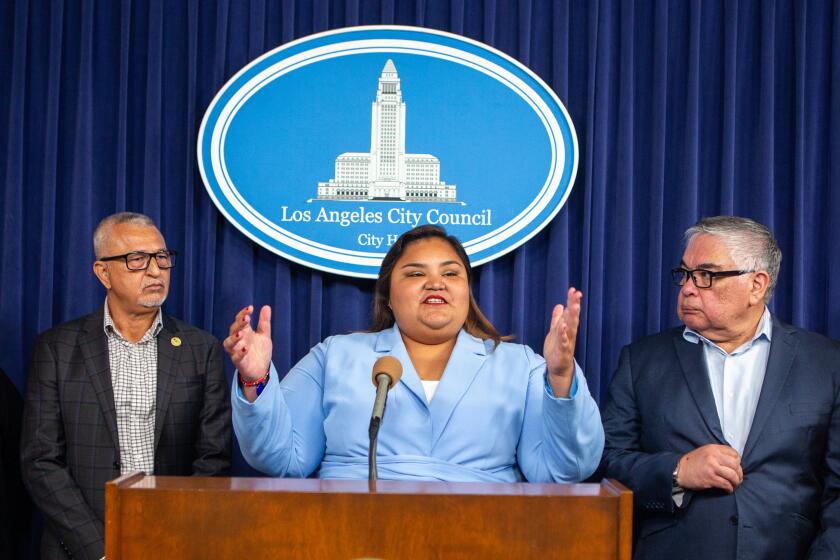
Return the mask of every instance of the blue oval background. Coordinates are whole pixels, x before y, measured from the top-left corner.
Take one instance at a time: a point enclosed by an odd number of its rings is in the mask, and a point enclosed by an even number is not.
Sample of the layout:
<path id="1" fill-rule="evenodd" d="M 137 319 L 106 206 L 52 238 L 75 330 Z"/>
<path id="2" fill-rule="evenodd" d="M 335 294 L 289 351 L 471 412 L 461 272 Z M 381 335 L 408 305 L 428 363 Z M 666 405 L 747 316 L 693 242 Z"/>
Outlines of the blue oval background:
<path id="1" fill-rule="evenodd" d="M 294 261 L 323 270 L 352 276 L 375 277 L 388 240 L 419 223 L 427 223 L 428 210 L 454 214 L 490 212 L 491 225 L 443 225 L 464 243 L 473 264 L 480 264 L 509 252 L 537 233 L 560 210 L 572 187 L 577 159 L 577 144 L 571 120 L 555 95 L 532 73 L 516 61 L 487 46 L 457 36 L 423 29 L 399 27 L 371 27 L 340 30 L 308 37 L 267 53 L 247 66 L 224 86 L 207 110 L 199 136 L 198 157 L 203 180 L 216 205 L 234 225 L 263 246 Z M 457 186 L 457 203 L 370 201 L 316 200 L 318 182 L 333 178 L 336 157 L 345 152 L 370 151 L 371 106 L 376 96 L 377 81 L 388 58 L 392 60 L 399 76 L 406 113 L 405 153 L 432 154 L 440 159 L 440 180 Z M 435 45 L 454 48 L 468 55 L 477 55 L 519 78 L 549 108 L 543 119 L 556 119 L 560 133 L 554 138 L 536 110 L 509 86 L 462 61 L 436 58 Z M 394 49 L 377 47 L 377 53 L 348 47 L 337 56 L 298 66 L 255 87 L 247 83 L 264 71 L 324 46 L 364 44 L 365 40 L 395 41 Z M 520 231 L 497 243 L 476 243 L 477 239 L 508 224 L 527 207 L 555 173 L 556 192 Z M 381 223 L 325 223 L 314 220 L 323 211 L 379 213 Z M 226 136 L 215 157 L 225 163 L 225 174 L 213 168 L 212 133 L 224 129 Z M 232 117 L 220 118 L 236 94 L 250 93 Z M 428 53 L 415 48 L 409 53 L 397 42 L 406 40 L 431 45 Z M 249 205 L 262 220 L 236 209 L 236 199 Z M 311 242 L 334 253 L 325 258 L 305 246 Z M 291 221 L 292 213 L 310 211 L 310 221 Z M 358 243 L 369 236 L 384 239 L 379 247 Z M 557 151 L 566 157 L 559 170 L 551 165 Z M 220 187 L 225 182 L 233 187 L 233 195 Z M 296 247 L 282 239 L 294 239 Z"/>

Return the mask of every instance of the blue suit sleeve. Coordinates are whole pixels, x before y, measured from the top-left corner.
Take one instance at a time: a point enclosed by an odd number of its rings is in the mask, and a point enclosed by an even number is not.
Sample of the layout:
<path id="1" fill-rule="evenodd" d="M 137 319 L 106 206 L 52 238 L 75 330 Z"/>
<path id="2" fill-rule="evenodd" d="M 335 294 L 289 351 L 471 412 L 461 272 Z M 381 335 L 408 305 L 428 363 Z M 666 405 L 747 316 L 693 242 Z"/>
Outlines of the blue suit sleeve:
<path id="1" fill-rule="evenodd" d="M 828 435 L 828 445 L 825 462 L 826 469 L 823 494 L 822 509 L 820 515 L 820 531 L 810 549 L 808 558 L 812 560 L 821 559 L 832 559 L 840 557 L 840 387 L 835 387 L 834 401 Z"/>
<path id="2" fill-rule="evenodd" d="M 653 453 L 644 452 L 641 446 L 641 418 L 636 404 L 631 365 L 630 351 L 626 346 L 621 353 L 618 370 L 614 373 L 603 409 L 603 418 L 606 440 L 603 460 L 606 477 L 616 479 L 630 488 L 634 492 L 636 505 L 645 510 L 673 513 L 675 506 L 672 496 L 672 474 L 680 458 L 680 453 L 666 451 Z M 685 493 L 683 507 L 691 496 L 690 492 Z"/>
<path id="3" fill-rule="evenodd" d="M 251 466 L 272 476 L 281 477 L 307 477 L 317 469 L 323 458 L 325 446 L 323 399 L 324 361 L 328 340 L 316 346 L 292 368 L 281 383 L 272 362 L 269 381 L 262 393 L 253 403 L 249 403 L 243 396 L 235 376 L 231 393 L 234 430 L 244 457 Z"/>
<path id="4" fill-rule="evenodd" d="M 604 434 L 597 405 L 591 395 L 580 367 L 575 362 L 575 376 L 569 398 L 555 398 L 545 380 L 546 370 L 544 359 L 528 351 L 530 368 L 529 381 L 522 432 L 517 450 L 517 460 L 524 477 L 531 482 L 580 482 L 592 474 L 598 466 L 604 445 Z"/>

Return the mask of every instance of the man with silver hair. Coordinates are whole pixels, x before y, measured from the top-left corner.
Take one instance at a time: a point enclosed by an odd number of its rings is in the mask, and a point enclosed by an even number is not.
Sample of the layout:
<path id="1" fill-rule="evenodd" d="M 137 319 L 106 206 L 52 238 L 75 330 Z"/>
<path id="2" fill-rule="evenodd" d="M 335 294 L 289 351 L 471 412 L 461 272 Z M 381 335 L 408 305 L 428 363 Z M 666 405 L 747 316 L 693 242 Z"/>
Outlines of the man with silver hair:
<path id="1" fill-rule="evenodd" d="M 175 257 L 152 220 L 145 215 L 125 212 L 104 218 L 93 235 L 95 258 L 92 271 L 106 290 L 105 304 L 97 312 L 44 332 L 36 340 L 29 372 L 21 441 L 22 477 L 44 519 L 41 558 L 101 558 L 104 553 L 105 481 L 136 471 L 159 475 L 224 475 L 229 469 L 231 438 L 230 405 L 220 343 L 212 335 L 160 312 L 167 295 Z"/>
<path id="2" fill-rule="evenodd" d="M 840 558 L 840 343 L 781 322 L 766 307 L 776 283 L 782 254 L 768 228 L 744 217 L 720 216 L 702 219 L 685 232 L 686 247 L 680 264 L 670 272 L 678 292 L 678 316 L 684 326 L 647 337 L 624 348 L 602 411 L 606 440 L 603 462 L 605 476 L 618 479 L 634 491 L 637 516 L 636 559 L 674 558 L 699 559 Z"/>

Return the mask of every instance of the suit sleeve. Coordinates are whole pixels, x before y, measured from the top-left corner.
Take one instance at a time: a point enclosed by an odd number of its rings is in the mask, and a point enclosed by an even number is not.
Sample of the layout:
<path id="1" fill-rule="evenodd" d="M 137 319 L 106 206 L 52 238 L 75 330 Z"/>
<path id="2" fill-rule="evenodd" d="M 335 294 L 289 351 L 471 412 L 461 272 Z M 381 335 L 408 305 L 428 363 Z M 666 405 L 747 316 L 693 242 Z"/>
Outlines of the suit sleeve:
<path id="1" fill-rule="evenodd" d="M 36 342 L 29 372 L 21 438 L 21 469 L 24 481 L 34 502 L 43 514 L 44 521 L 74 558 L 99 559 L 104 555 L 104 525 L 85 500 L 81 491 L 68 469 L 66 462 L 66 447 L 59 394 L 56 359 L 48 344 L 40 338 Z"/>
<path id="2" fill-rule="evenodd" d="M 616 479 L 633 490 L 636 507 L 653 512 L 673 513 L 675 506 L 671 495 L 672 487 L 672 474 L 680 458 L 680 453 L 664 451 L 652 453 L 644 451 L 641 441 L 642 424 L 635 391 L 630 347 L 624 347 L 621 353 L 618 369 L 613 376 L 602 412 L 606 440 L 603 458 L 603 466 L 606 477 Z"/>
<path id="3" fill-rule="evenodd" d="M 251 466 L 272 476 L 301 478 L 309 476 L 319 467 L 325 453 L 326 437 L 324 429 L 323 389 L 324 367 L 329 339 L 313 347 L 307 355 L 298 362 L 280 382 L 275 367 L 271 364 L 270 379 L 261 395 L 251 404 L 244 398 L 235 380 L 232 389 L 233 423 L 235 433 L 244 457 Z"/>
<path id="4" fill-rule="evenodd" d="M 828 446 L 826 451 L 824 489 L 820 519 L 820 532 L 811 547 L 809 556 L 812 560 L 821 559 L 833 559 L 840 558 L 840 386 L 836 385 L 831 420 L 828 433 Z M 840 376 L 840 372 L 835 372 L 835 380 Z"/>
<path id="5" fill-rule="evenodd" d="M 192 466 L 193 475 L 209 476 L 224 475 L 228 474 L 230 467 L 231 441 L 231 416 L 230 401 L 220 343 L 213 337 L 207 363 L 205 389 L 199 420 L 199 428 L 195 446 L 195 459 Z"/>
<path id="6" fill-rule="evenodd" d="M 604 443 L 604 434 L 597 405 L 591 395 L 581 368 L 575 363 L 575 377 L 569 399 L 554 397 L 546 380 L 546 362 L 528 349 L 530 372 L 522 431 L 517 451 L 517 461 L 526 479 L 531 482 L 579 482 L 590 476 L 598 466 Z"/>

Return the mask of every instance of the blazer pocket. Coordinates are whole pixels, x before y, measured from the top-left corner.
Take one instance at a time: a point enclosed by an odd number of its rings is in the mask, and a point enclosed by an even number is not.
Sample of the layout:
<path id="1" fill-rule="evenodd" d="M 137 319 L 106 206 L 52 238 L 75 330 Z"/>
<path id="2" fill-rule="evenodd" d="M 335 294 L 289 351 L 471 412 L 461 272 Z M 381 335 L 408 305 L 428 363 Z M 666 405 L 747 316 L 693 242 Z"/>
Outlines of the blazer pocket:
<path id="1" fill-rule="evenodd" d="M 789 403 L 789 409 L 791 414 L 802 414 L 825 415 L 831 413 L 831 404 L 823 402 L 798 402 L 796 403 Z"/>
<path id="2" fill-rule="evenodd" d="M 186 384 L 200 384 L 205 382 L 206 376 L 202 375 L 179 375 L 175 377 L 175 383 Z"/>
<path id="3" fill-rule="evenodd" d="M 639 532 L 639 538 L 643 539 L 660 532 L 676 524 L 677 521 L 675 517 L 666 517 L 652 517 L 645 520 L 643 522 Z"/>
<path id="4" fill-rule="evenodd" d="M 774 423 L 776 427 L 776 431 L 799 430 L 807 430 L 828 425 L 831 408 L 831 404 L 823 402 L 797 402 L 788 404 L 788 413 L 784 414 L 784 409 L 782 409 L 781 414 L 777 414 Z"/>
<path id="5" fill-rule="evenodd" d="M 180 376 L 176 378 L 171 388 L 175 401 L 190 401 L 201 400 L 203 396 L 206 379 L 204 375 L 194 375 L 190 376 Z"/>

